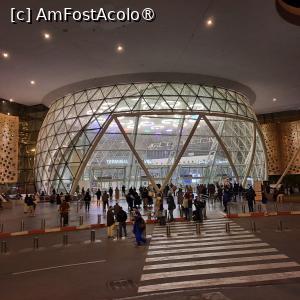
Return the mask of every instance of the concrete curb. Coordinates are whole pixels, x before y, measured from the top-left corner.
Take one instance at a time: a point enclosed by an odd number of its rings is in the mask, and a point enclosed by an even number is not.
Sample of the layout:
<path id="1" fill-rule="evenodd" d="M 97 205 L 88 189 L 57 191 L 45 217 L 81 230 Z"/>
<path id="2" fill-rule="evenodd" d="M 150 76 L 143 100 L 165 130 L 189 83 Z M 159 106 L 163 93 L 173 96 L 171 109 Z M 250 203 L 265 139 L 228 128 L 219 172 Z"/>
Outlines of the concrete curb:
<path id="1" fill-rule="evenodd" d="M 279 212 L 257 212 L 245 213 L 233 214 L 229 214 L 225 215 L 225 218 L 236 218 L 255 217 L 264 217 L 279 216 L 298 215 L 300 215 L 300 211 L 283 211 Z"/>

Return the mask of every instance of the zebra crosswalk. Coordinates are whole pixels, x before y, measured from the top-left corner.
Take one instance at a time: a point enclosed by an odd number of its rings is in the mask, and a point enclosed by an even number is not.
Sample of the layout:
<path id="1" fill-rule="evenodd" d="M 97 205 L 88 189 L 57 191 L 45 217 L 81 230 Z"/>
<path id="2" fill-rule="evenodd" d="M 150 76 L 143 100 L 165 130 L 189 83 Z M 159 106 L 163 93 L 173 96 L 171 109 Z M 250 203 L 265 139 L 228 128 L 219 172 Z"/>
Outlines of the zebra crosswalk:
<path id="1" fill-rule="evenodd" d="M 230 285 L 243 284 L 258 284 L 264 282 L 271 282 L 286 279 L 300 278 L 300 265 L 268 244 L 250 232 L 231 221 L 222 218 L 207 220 L 201 227 L 201 234 L 196 235 L 196 225 L 191 223 L 181 223 L 171 224 L 171 236 L 166 237 L 166 227 L 156 226 L 153 232 L 138 290 L 138 293 L 151 293 L 182 289 L 201 288 L 207 288 Z M 225 224 L 230 223 L 230 233 L 225 233 Z"/>

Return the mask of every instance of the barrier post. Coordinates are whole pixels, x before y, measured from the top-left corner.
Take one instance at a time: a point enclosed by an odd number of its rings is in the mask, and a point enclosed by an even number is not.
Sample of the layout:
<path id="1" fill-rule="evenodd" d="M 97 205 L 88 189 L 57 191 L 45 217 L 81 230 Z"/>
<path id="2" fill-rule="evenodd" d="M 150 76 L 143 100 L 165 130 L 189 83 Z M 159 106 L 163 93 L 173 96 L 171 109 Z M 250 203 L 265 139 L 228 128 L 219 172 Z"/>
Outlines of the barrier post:
<path id="1" fill-rule="evenodd" d="M 63 238 L 63 246 L 67 246 L 68 244 L 68 234 L 66 233 L 64 233 Z"/>
<path id="2" fill-rule="evenodd" d="M 1 242 L 1 253 L 3 254 L 7 253 L 7 242 L 3 240 Z"/>
<path id="3" fill-rule="evenodd" d="M 21 220 L 20 231 L 24 231 L 25 228 L 25 224 L 23 219 Z"/>
<path id="4" fill-rule="evenodd" d="M 230 224 L 231 223 L 227 222 L 225 228 L 226 233 L 230 233 L 231 228 L 230 230 Z"/>
<path id="5" fill-rule="evenodd" d="M 101 224 L 101 216 L 102 215 L 98 214 L 97 219 L 97 224 Z"/>
<path id="6" fill-rule="evenodd" d="M 91 230 L 91 234 L 90 239 L 91 243 L 94 243 L 95 241 L 95 235 L 96 231 L 95 230 Z"/>
<path id="7" fill-rule="evenodd" d="M 278 230 L 282 232 L 283 230 L 283 223 L 281 219 L 279 222 Z"/>
<path id="8" fill-rule="evenodd" d="M 167 223 L 166 228 L 166 233 L 167 237 L 171 236 L 171 230 L 170 225 L 171 224 Z"/>
<path id="9" fill-rule="evenodd" d="M 251 223 L 251 230 L 252 232 L 256 232 L 257 231 L 256 224 L 254 221 Z"/>
<path id="10" fill-rule="evenodd" d="M 196 233 L 197 235 L 201 235 L 201 229 L 200 224 L 198 221 L 196 224 Z"/>
<path id="11" fill-rule="evenodd" d="M 46 221 L 47 220 L 43 219 L 41 221 L 41 230 L 45 230 L 46 225 Z"/>
<path id="12" fill-rule="evenodd" d="M 79 224 L 80 226 L 83 225 L 83 216 L 80 216 L 79 219 Z"/>
<path id="13" fill-rule="evenodd" d="M 39 238 L 38 237 L 34 237 L 33 240 L 33 249 L 38 249 L 39 247 Z"/>
<path id="14" fill-rule="evenodd" d="M 242 207 L 242 213 L 245 213 L 246 212 L 245 205 L 243 202 Z"/>

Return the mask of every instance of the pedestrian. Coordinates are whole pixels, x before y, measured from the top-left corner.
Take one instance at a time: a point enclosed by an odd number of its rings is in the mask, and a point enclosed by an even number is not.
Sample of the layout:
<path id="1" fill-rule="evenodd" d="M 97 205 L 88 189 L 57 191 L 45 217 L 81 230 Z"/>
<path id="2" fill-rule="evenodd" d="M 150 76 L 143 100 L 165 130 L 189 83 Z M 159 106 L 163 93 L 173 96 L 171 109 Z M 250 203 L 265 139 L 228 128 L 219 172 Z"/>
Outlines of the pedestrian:
<path id="1" fill-rule="evenodd" d="M 115 200 L 118 201 L 119 201 L 120 197 L 120 192 L 117 186 L 115 189 Z"/>
<path id="2" fill-rule="evenodd" d="M 69 212 L 70 206 L 66 199 L 61 203 L 61 204 L 59 208 L 59 210 L 61 218 L 61 224 L 64 226 L 68 225 L 69 221 Z"/>
<path id="3" fill-rule="evenodd" d="M 144 236 L 146 228 L 146 224 L 140 213 L 137 211 L 134 219 L 133 232 L 135 236 L 136 240 L 137 246 L 141 246 L 142 244 L 146 244 L 147 241 L 145 237 Z"/>
<path id="4" fill-rule="evenodd" d="M 173 222 L 174 220 L 173 212 L 176 207 L 173 195 L 173 191 L 169 190 L 167 198 L 168 209 L 170 218 L 170 220 L 168 221 Z"/>
<path id="5" fill-rule="evenodd" d="M 125 212 L 121 206 L 120 205 L 118 213 L 116 215 L 116 219 L 119 224 L 118 223 L 119 229 L 119 235 L 121 239 L 122 237 L 122 231 L 124 231 L 124 238 L 127 237 L 127 231 L 126 227 L 127 213 Z"/>
<path id="6" fill-rule="evenodd" d="M 28 198 L 27 203 L 29 209 L 28 209 L 30 216 L 35 216 L 34 211 L 34 201 L 32 196 L 31 194 Z"/>
<path id="7" fill-rule="evenodd" d="M 29 209 L 29 207 L 28 203 L 29 197 L 27 193 L 24 199 L 24 213 L 28 213 Z"/>
<path id="8" fill-rule="evenodd" d="M 117 203 L 116 203 L 113 208 L 113 209 L 115 216 L 117 215 L 120 210 L 121 206 Z"/>
<path id="9" fill-rule="evenodd" d="M 249 188 L 246 193 L 246 199 L 248 203 L 249 212 L 253 212 L 254 210 L 253 205 L 254 207 L 255 196 L 256 196 L 255 192 L 252 187 L 253 186 L 249 186 Z"/>
<path id="10" fill-rule="evenodd" d="M 113 191 L 112 187 L 109 187 L 109 196 L 110 202 L 113 198 Z"/>
<path id="11" fill-rule="evenodd" d="M 106 207 L 108 207 L 108 204 L 109 196 L 106 190 L 105 190 L 102 196 L 103 212 L 106 212 Z"/>
<path id="12" fill-rule="evenodd" d="M 100 205 L 101 193 L 102 195 L 100 188 L 98 188 L 98 190 L 96 192 L 97 203 L 97 207 L 101 206 Z"/>
<path id="13" fill-rule="evenodd" d="M 126 189 L 125 185 L 122 185 L 122 195 L 124 198 L 126 193 Z"/>
<path id="14" fill-rule="evenodd" d="M 65 196 L 66 203 L 67 201 L 68 203 L 71 202 L 71 197 L 69 193 L 67 192 Z"/>
<path id="15" fill-rule="evenodd" d="M 56 196 L 56 204 L 59 205 L 61 204 L 61 198 L 60 194 L 57 193 Z"/>
<path id="16" fill-rule="evenodd" d="M 107 213 L 107 236 L 110 240 L 110 238 L 114 238 L 114 232 L 115 224 L 114 215 L 113 211 L 112 206 L 109 206 Z"/>
<path id="17" fill-rule="evenodd" d="M 89 190 L 90 189 L 88 189 L 85 194 L 84 198 L 85 206 L 85 211 L 88 212 L 89 212 L 90 207 L 91 197 Z"/>
<path id="18" fill-rule="evenodd" d="M 189 216 L 189 212 L 188 197 L 188 193 L 186 192 L 184 196 L 182 205 L 185 217 L 186 220 L 188 221 L 190 217 Z"/>

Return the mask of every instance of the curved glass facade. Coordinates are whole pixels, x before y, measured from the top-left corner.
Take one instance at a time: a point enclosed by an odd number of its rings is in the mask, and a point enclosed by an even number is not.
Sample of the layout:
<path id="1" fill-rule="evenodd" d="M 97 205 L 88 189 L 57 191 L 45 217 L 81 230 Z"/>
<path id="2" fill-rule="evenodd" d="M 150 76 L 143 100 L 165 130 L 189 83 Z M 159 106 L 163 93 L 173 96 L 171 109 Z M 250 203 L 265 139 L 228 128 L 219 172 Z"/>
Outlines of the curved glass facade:
<path id="1" fill-rule="evenodd" d="M 192 84 L 168 83 L 130 83 L 89 89 L 64 96 L 52 104 L 40 130 L 36 149 L 35 170 L 37 189 L 49 193 L 53 189 L 64 192 L 69 191 L 74 192 L 78 184 L 89 182 L 90 186 L 117 185 L 137 186 L 151 182 L 163 184 L 165 180 L 183 184 L 188 183 L 203 183 L 216 182 L 227 176 L 244 183 L 249 176 L 255 179 L 266 179 L 265 148 L 254 111 L 243 94 L 228 89 Z"/>

